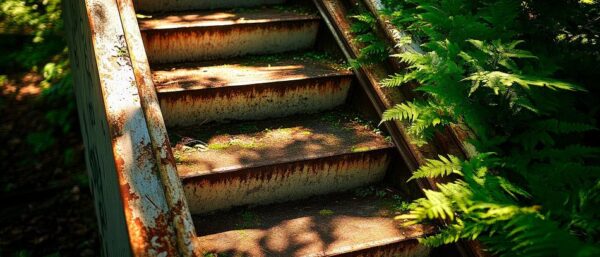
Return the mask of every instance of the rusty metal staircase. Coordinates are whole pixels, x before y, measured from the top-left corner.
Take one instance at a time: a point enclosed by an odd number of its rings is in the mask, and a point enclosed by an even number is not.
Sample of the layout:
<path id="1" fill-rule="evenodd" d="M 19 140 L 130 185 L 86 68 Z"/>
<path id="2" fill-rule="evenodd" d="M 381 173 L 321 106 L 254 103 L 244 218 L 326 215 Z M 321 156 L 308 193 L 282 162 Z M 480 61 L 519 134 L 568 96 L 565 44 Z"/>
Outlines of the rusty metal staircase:
<path id="1" fill-rule="evenodd" d="M 419 225 L 405 226 L 392 218 L 398 213 L 398 201 L 410 199 L 411 188 L 400 180 L 404 167 L 391 139 L 377 128 L 378 117 L 354 74 L 347 67 L 343 53 L 320 13 L 310 1 L 259 0 L 255 1 L 228 0 L 180 1 L 149 0 L 89 0 L 66 5 L 66 15 L 76 81 L 91 86 L 76 89 L 92 180 L 97 199 L 119 198 L 123 203 L 98 203 L 101 229 L 105 240 L 110 233 L 113 244 L 105 243 L 105 253 L 144 256 L 429 256 L 431 249 L 419 244 L 417 239 L 431 232 L 433 228 Z M 102 161 L 103 154 L 114 156 L 115 165 Z M 124 206 L 124 214 L 111 214 L 110 208 Z M 92 135 L 108 135 L 109 141 L 98 140 Z M 111 189 L 118 188 L 119 196 L 112 194 Z"/>

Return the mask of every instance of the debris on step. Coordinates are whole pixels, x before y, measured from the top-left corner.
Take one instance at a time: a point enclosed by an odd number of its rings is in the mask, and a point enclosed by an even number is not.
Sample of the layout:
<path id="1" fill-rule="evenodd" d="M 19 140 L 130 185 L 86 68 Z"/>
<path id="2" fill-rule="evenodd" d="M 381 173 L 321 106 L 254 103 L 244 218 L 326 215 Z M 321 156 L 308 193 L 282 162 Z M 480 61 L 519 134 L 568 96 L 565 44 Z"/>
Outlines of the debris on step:
<path id="1" fill-rule="evenodd" d="M 197 243 L 201 253 L 219 256 L 234 256 L 261 257 L 284 256 L 288 257 L 301 256 L 375 256 L 379 257 L 392 256 L 420 257 L 429 256 L 430 249 L 418 243 L 417 239 L 433 232 L 433 227 L 418 225 L 403 226 L 403 221 L 393 219 L 405 210 L 398 207 L 406 203 L 402 197 L 394 192 L 378 195 L 372 194 L 366 195 L 351 191 L 349 192 L 316 197 L 305 200 L 252 208 L 238 208 L 225 212 L 217 212 L 204 216 L 195 216 L 194 219 L 198 234 Z M 378 191 L 386 188 L 377 187 Z"/>
<path id="2" fill-rule="evenodd" d="M 310 52 L 302 54 L 255 56 L 217 61 L 171 65 L 161 65 L 153 68 L 153 77 L 157 90 L 165 122 L 169 126 L 184 126 L 213 121 L 234 120 L 256 120 L 275 117 L 282 117 L 300 113 L 313 113 L 331 109 L 344 103 L 347 97 L 352 82 L 352 72 L 340 66 L 340 61 L 322 54 Z"/>
<path id="3" fill-rule="evenodd" d="M 174 150 L 178 169 L 192 213 L 201 213 L 243 205 L 260 203 L 264 204 L 308 197 L 312 195 L 342 191 L 379 181 L 385 176 L 390 159 L 391 143 L 371 124 L 361 119 L 357 113 L 337 110 L 324 113 L 292 116 L 284 118 L 233 124 L 207 124 L 197 127 L 171 130 L 172 140 L 176 146 Z M 182 139 L 188 143 L 191 139 L 205 142 L 205 149 L 200 150 L 192 147 L 180 147 Z"/>

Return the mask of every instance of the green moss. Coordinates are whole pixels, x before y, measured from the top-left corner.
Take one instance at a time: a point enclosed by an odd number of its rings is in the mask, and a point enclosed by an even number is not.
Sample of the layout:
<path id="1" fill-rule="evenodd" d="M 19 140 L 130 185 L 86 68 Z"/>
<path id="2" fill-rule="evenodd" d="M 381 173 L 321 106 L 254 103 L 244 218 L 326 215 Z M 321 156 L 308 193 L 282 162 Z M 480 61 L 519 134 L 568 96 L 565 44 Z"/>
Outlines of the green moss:
<path id="1" fill-rule="evenodd" d="M 217 143 L 212 143 L 208 145 L 208 149 L 213 150 L 223 150 L 227 149 L 231 147 L 239 147 L 249 149 L 258 148 L 263 146 L 255 141 L 253 140 L 252 140 L 233 139 L 228 142 L 224 143 L 221 142 Z"/>
<path id="2" fill-rule="evenodd" d="M 213 150 L 223 150 L 228 148 L 232 145 L 229 143 L 212 143 L 208 145 L 208 149 Z"/>
<path id="3" fill-rule="evenodd" d="M 385 209 L 386 209 L 395 214 L 405 213 L 406 212 L 410 210 L 410 203 L 406 201 L 399 195 L 393 195 L 392 198 L 386 198 L 379 200 L 379 201 L 378 205 Z"/>
<path id="4" fill-rule="evenodd" d="M 240 212 L 240 222 L 235 225 L 239 228 L 243 229 L 255 227 L 261 225 L 261 221 L 260 216 L 253 212 L 248 210 L 243 210 L 245 211 Z"/>
<path id="5" fill-rule="evenodd" d="M 306 135 L 306 136 L 314 134 L 310 131 L 306 130 L 305 131 L 301 131 L 300 134 L 302 135 Z"/>
<path id="6" fill-rule="evenodd" d="M 327 209 L 323 209 L 319 211 L 319 215 L 324 216 L 330 216 L 334 214 L 334 211 Z"/>
<path id="7" fill-rule="evenodd" d="M 174 154 L 174 158 L 176 162 L 176 163 L 180 163 L 184 160 L 184 156 L 180 153 L 179 152 L 175 152 Z"/>
<path id="8" fill-rule="evenodd" d="M 370 150 L 370 147 L 365 146 L 359 147 L 355 146 L 351 148 L 351 152 L 357 153 L 355 152 L 365 152 Z"/>
<path id="9" fill-rule="evenodd" d="M 229 142 L 231 143 L 228 143 L 232 146 L 236 146 L 248 149 L 257 148 L 261 146 L 254 141 L 253 140 L 247 141 L 242 140 L 238 139 L 235 139 Z"/>

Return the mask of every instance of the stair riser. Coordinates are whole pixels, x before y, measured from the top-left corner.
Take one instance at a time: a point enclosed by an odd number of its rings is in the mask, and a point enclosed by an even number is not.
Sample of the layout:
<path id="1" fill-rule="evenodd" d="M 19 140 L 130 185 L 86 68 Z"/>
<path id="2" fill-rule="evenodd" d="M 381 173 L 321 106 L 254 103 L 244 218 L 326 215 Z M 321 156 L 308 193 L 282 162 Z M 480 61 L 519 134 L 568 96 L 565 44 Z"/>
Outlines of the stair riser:
<path id="1" fill-rule="evenodd" d="M 412 240 L 403 240 L 399 242 L 392 243 L 385 245 L 372 245 L 366 244 L 360 245 L 355 245 L 345 253 L 329 253 L 325 256 L 340 257 L 426 257 L 430 256 L 431 248 L 418 243 L 418 240 L 414 239 Z M 364 248 L 361 250 L 357 250 L 357 248 Z M 315 255 L 316 257 L 321 255 Z"/>
<path id="2" fill-rule="evenodd" d="M 280 4 L 285 2 L 285 0 L 255 0 L 251 1 L 245 0 L 176 0 L 178 1 L 170 0 L 137 0 L 135 3 L 135 7 L 138 12 L 159 12 L 180 11 L 199 10 L 212 9 L 229 8 L 250 7 L 273 4 Z"/>
<path id="3" fill-rule="evenodd" d="M 240 170 L 235 172 L 221 173 L 186 179 L 183 180 L 184 188 L 192 214 L 200 214 L 212 211 L 226 209 L 237 206 L 256 204 L 262 205 L 277 202 L 288 201 L 317 195 L 343 191 L 369 184 L 382 180 L 384 176 L 390 161 L 388 148 L 366 152 L 334 156 L 321 159 L 309 160 Z"/>
<path id="4" fill-rule="evenodd" d="M 142 34 L 148 58 L 151 63 L 167 63 L 221 59 L 252 54 L 268 54 L 307 49 L 315 44 L 319 23 L 316 19 L 306 21 L 288 21 L 252 24 L 246 24 L 223 26 L 176 29 L 143 30 Z"/>
<path id="5" fill-rule="evenodd" d="M 187 91 L 160 93 L 159 98 L 165 122 L 169 127 L 191 125 L 212 121 L 235 120 L 258 120 L 267 118 L 280 117 L 302 113 L 312 113 L 331 109 L 344 103 L 351 84 L 351 76 L 334 77 L 311 79 L 245 86 L 237 86 Z"/>

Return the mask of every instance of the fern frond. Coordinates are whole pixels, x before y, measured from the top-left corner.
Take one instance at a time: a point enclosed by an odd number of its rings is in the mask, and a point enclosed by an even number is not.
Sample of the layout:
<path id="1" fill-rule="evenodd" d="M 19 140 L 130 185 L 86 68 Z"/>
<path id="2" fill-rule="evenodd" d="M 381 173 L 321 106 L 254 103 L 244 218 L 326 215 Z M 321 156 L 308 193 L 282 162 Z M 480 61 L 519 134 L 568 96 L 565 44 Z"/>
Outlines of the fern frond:
<path id="1" fill-rule="evenodd" d="M 418 239 L 419 243 L 420 243 L 426 246 L 433 247 L 438 247 L 442 245 L 454 243 L 458 242 L 462 238 L 462 234 L 464 227 L 457 225 L 453 225 L 448 227 L 444 228 L 438 233 L 433 235 Z"/>
<path id="2" fill-rule="evenodd" d="M 454 156 L 450 155 L 447 157 L 440 155 L 438 155 L 439 160 L 431 159 L 426 160 L 426 163 L 413 173 L 409 180 L 417 179 L 422 178 L 434 178 L 447 176 L 451 174 L 461 174 L 461 169 L 462 161 L 458 158 Z"/>
<path id="3" fill-rule="evenodd" d="M 517 84 L 528 90 L 530 86 L 545 87 L 554 90 L 581 91 L 586 91 L 585 89 L 574 84 L 558 80 L 528 75 L 524 75 L 512 74 L 499 71 L 486 71 L 484 72 L 476 72 L 465 78 L 465 80 L 470 80 L 476 83 L 482 83 L 489 87 L 495 89 L 500 86 L 509 87 Z"/>
<path id="4" fill-rule="evenodd" d="M 402 85 L 406 82 L 404 75 L 400 74 L 396 74 L 382 80 L 381 83 L 382 87 L 398 87 Z"/>
<path id="5" fill-rule="evenodd" d="M 382 118 L 383 121 L 400 120 L 415 121 L 419 117 L 420 113 L 419 107 L 412 102 L 405 102 L 407 103 L 398 104 L 392 108 L 384 112 Z"/>
<path id="6" fill-rule="evenodd" d="M 401 61 L 409 65 L 413 65 L 419 62 L 424 60 L 424 55 L 419 53 L 413 52 L 403 52 L 403 53 L 391 55 L 393 57 L 399 58 Z"/>
<path id="7" fill-rule="evenodd" d="M 376 23 L 376 19 L 374 17 L 367 13 L 360 13 L 362 14 L 354 15 L 350 16 L 350 18 L 357 20 L 361 22 L 363 22 L 367 24 L 374 24 Z"/>
<path id="8" fill-rule="evenodd" d="M 417 199 L 411 208 L 411 211 L 407 214 L 396 217 L 396 219 L 406 219 L 410 220 L 405 224 L 411 224 L 425 220 L 434 220 L 439 219 L 446 220 L 454 220 L 455 215 L 452 206 L 451 200 L 446 197 L 445 195 L 440 192 L 429 190 L 424 190 L 425 198 Z"/>

